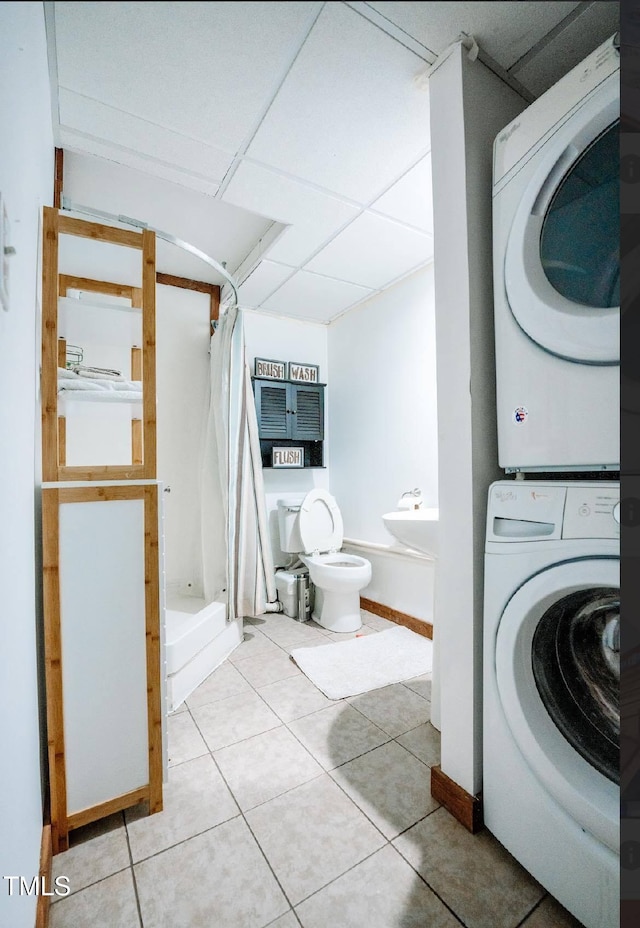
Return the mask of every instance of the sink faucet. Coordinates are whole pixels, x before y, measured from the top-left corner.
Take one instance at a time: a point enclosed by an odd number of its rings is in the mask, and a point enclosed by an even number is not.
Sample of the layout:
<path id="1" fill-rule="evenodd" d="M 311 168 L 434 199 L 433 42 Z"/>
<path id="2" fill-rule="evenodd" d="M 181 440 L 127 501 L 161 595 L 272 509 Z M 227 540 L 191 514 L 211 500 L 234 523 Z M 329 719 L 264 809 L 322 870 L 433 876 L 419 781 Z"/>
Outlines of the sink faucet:
<path id="1" fill-rule="evenodd" d="M 404 492 L 397 504 L 398 508 L 402 510 L 407 509 L 420 509 L 423 504 L 422 493 L 421 488 L 418 487 Z"/>

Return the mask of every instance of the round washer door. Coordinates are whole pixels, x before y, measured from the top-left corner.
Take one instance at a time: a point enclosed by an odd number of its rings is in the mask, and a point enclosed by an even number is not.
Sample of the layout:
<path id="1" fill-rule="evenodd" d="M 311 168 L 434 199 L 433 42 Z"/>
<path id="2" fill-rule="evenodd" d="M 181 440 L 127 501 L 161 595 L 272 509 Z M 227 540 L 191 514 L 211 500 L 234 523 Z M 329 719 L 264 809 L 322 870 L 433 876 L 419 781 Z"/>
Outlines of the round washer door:
<path id="1" fill-rule="evenodd" d="M 519 327 L 543 349 L 567 360 L 591 364 L 618 364 L 620 356 L 619 329 L 620 307 L 619 241 L 619 82 L 615 73 L 553 135 L 534 156 L 535 169 L 516 210 L 509 235 L 504 262 L 505 289 L 509 305 Z M 519 183 L 517 174 L 511 183 Z"/>
<path id="2" fill-rule="evenodd" d="M 499 623 L 495 645 L 496 679 L 502 709 L 512 735 L 530 769 L 557 803 L 582 827 L 616 852 L 619 846 L 619 558 L 586 558 L 555 565 L 530 578 L 509 600 Z"/>

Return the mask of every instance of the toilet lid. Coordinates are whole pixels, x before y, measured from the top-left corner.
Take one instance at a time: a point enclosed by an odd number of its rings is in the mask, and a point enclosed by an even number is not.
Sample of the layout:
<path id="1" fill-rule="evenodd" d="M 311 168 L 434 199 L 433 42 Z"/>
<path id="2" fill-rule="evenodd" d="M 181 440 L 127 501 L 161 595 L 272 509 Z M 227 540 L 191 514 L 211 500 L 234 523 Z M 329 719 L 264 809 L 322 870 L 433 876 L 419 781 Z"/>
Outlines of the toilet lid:
<path id="1" fill-rule="evenodd" d="M 310 554 L 316 552 L 323 553 L 340 550 L 343 540 L 343 524 L 341 514 L 335 499 L 326 491 L 321 489 L 315 489 L 308 493 L 301 504 L 299 518 L 299 530 L 305 553 Z"/>

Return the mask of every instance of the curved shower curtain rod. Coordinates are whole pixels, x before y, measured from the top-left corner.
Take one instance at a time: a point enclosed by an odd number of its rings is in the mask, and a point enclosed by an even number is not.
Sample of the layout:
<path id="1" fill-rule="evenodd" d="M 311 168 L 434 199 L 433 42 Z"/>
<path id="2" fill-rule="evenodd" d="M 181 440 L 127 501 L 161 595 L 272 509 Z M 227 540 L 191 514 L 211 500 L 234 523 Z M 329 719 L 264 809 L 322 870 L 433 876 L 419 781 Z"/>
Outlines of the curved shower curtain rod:
<path id="1" fill-rule="evenodd" d="M 86 206 L 75 203 L 63 196 L 62 201 L 62 208 L 67 211 L 85 214 L 98 218 L 154 232 L 157 237 L 184 250 L 205 262 L 223 276 L 232 289 L 234 305 L 238 303 L 237 281 L 226 270 L 224 266 L 195 246 L 159 229 L 139 220 L 122 215 L 115 215 Z"/>

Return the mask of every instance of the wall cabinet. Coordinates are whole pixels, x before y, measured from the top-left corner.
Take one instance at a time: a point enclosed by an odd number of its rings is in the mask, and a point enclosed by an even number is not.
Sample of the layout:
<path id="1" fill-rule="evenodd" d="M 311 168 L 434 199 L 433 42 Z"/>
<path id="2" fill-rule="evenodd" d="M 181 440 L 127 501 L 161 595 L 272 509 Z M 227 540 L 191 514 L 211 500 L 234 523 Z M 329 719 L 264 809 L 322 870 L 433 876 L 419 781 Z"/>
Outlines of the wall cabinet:
<path id="1" fill-rule="evenodd" d="M 263 466 L 271 468 L 271 451 L 274 446 L 302 446 L 304 450 L 304 467 L 323 466 L 324 414 L 324 384 L 310 384 L 254 378 L 253 385 Z"/>
<path id="2" fill-rule="evenodd" d="M 254 388 L 259 434 L 261 439 L 284 439 L 321 441 L 324 437 L 324 385 L 320 384 L 309 385 L 292 382 L 254 379 Z"/>

